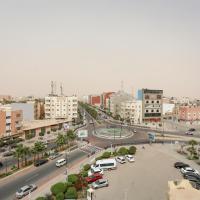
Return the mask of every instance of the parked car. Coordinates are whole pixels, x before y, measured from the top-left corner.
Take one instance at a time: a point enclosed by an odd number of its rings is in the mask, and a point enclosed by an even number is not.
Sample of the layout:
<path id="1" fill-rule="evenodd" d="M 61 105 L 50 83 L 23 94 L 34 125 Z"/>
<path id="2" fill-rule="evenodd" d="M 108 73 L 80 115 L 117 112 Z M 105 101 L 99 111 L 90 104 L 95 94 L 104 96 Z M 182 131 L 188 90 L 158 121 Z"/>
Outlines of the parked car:
<path id="1" fill-rule="evenodd" d="M 122 164 L 126 163 L 126 161 L 124 157 L 125 156 L 118 156 L 117 158 L 116 156 L 116 161 Z"/>
<path id="2" fill-rule="evenodd" d="M 189 135 L 193 135 L 193 132 L 189 131 L 188 131 L 184 134 Z"/>
<path id="3" fill-rule="evenodd" d="M 186 179 L 193 182 L 197 182 L 200 183 L 200 180 L 197 178 L 193 176 L 187 176 Z"/>
<path id="4" fill-rule="evenodd" d="M 46 159 L 42 159 L 40 160 L 36 160 L 34 164 L 34 166 L 38 167 L 39 166 L 44 164 L 48 162 L 48 160 Z"/>
<path id="5" fill-rule="evenodd" d="M 0 168 L 3 167 L 3 164 L 4 163 L 0 162 Z"/>
<path id="6" fill-rule="evenodd" d="M 126 155 L 125 158 L 130 162 L 134 162 L 135 160 L 133 156 L 131 155 Z"/>
<path id="7" fill-rule="evenodd" d="M 196 174 L 192 172 L 188 172 L 184 174 L 183 173 L 183 177 L 187 179 L 187 177 L 191 176 L 194 177 L 200 181 L 200 175 L 198 174 Z"/>
<path id="8" fill-rule="evenodd" d="M 102 179 L 103 176 L 101 174 L 97 173 L 95 174 L 94 174 L 91 176 L 85 178 L 85 179 L 87 182 L 88 183 L 92 183 L 100 179 Z"/>
<path id="9" fill-rule="evenodd" d="M 174 162 L 174 167 L 180 169 L 180 168 L 191 167 L 189 165 L 182 162 L 176 162 L 175 164 Z"/>
<path id="10" fill-rule="evenodd" d="M 56 153 L 50 155 L 49 159 L 53 160 L 63 155 L 61 154 L 56 152 Z"/>
<path id="11" fill-rule="evenodd" d="M 92 188 L 95 189 L 101 188 L 104 187 L 108 187 L 109 185 L 108 180 L 104 179 L 100 179 L 92 183 Z"/>
<path id="12" fill-rule="evenodd" d="M 192 172 L 193 173 L 198 174 L 200 173 L 196 170 L 190 167 L 184 167 L 186 168 L 181 168 L 181 170 L 180 170 L 182 174 L 184 174 L 188 172 Z"/>
<path id="13" fill-rule="evenodd" d="M 37 186 L 34 184 L 29 184 L 31 185 L 26 185 L 20 188 L 16 193 L 16 198 L 19 199 L 20 199 L 27 195 L 31 192 L 32 192 L 37 189 Z"/>
<path id="14" fill-rule="evenodd" d="M 136 133 L 137 132 L 134 128 L 133 132 Z"/>
<path id="15" fill-rule="evenodd" d="M 93 168 L 95 169 L 90 169 L 88 172 L 88 176 L 92 176 L 94 174 L 98 173 L 102 175 L 104 174 L 104 171 L 102 169 L 98 168 Z"/>
<path id="16" fill-rule="evenodd" d="M 191 127 L 188 131 L 193 132 L 197 130 L 193 128 L 192 129 Z"/>
<path id="17" fill-rule="evenodd" d="M 5 152 L 3 155 L 3 157 L 7 157 L 15 155 L 14 154 L 14 152 L 12 151 L 8 151 L 10 152 Z"/>

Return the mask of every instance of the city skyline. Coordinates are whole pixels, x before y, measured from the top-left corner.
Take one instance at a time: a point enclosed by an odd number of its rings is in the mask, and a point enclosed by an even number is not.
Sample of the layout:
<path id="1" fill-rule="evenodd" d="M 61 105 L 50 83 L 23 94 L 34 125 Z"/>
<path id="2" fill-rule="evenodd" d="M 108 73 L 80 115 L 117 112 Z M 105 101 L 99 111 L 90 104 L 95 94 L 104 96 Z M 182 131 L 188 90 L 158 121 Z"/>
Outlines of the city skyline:
<path id="1" fill-rule="evenodd" d="M 200 71 L 199 65 L 200 61 L 198 55 L 200 48 L 200 29 L 198 25 L 200 16 L 199 10 L 200 2 L 194 1 L 152 1 L 122 1 L 75 1 L 61 1 L 8 1 L 0 3 L 1 30 L 0 35 L 0 51 L 1 55 L 0 64 L 1 75 L 0 88 L 1 94 L 9 94 L 13 96 L 23 96 L 27 95 L 44 96 L 50 93 L 50 80 L 57 81 L 58 86 L 62 81 L 65 95 L 73 95 L 96 94 L 106 91 L 119 91 L 123 80 L 125 91 L 131 92 L 141 88 L 162 89 L 165 96 L 184 96 L 200 98 L 200 86 L 197 82 Z"/>

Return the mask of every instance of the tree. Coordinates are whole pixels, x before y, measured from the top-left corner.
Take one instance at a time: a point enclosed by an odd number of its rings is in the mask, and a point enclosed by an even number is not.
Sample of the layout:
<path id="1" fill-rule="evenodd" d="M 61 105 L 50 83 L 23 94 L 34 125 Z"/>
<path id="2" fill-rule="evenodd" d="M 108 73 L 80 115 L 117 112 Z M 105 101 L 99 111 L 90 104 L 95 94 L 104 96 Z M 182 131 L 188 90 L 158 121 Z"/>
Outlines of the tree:
<path id="1" fill-rule="evenodd" d="M 25 161 L 25 166 L 27 166 L 27 156 L 30 156 L 31 155 L 31 151 L 30 147 L 25 146 L 23 149 L 23 154 Z"/>
<path id="2" fill-rule="evenodd" d="M 38 160 L 39 158 L 39 156 L 41 152 L 42 154 L 45 149 L 45 146 L 43 142 L 39 141 L 37 141 L 36 143 L 35 141 L 34 148 L 34 149 L 37 155 L 38 155 Z"/>
<path id="3" fill-rule="evenodd" d="M 189 145 L 193 146 L 193 147 L 197 145 L 199 143 L 195 140 L 191 140 L 187 143 L 189 143 Z"/>
<path id="4" fill-rule="evenodd" d="M 118 150 L 118 154 L 121 155 L 125 155 L 129 153 L 128 151 L 129 150 L 124 147 L 122 147 Z"/>
<path id="5" fill-rule="evenodd" d="M 135 154 L 137 149 L 136 148 L 135 146 L 130 146 L 128 152 L 130 153 L 128 154 L 134 155 Z"/>
<path id="6" fill-rule="evenodd" d="M 64 193 L 66 190 L 66 186 L 63 182 L 59 182 L 57 183 L 51 187 L 51 190 L 52 194 L 56 196 L 56 195 L 60 193 Z"/>
<path id="7" fill-rule="evenodd" d="M 56 141 L 57 146 L 61 148 L 64 146 L 62 145 L 65 145 L 67 140 L 65 136 L 62 134 L 58 134 Z"/>
<path id="8" fill-rule="evenodd" d="M 68 130 L 67 133 L 67 137 L 69 141 L 69 142 L 73 142 L 75 140 L 76 136 L 73 130 Z"/>
<path id="9" fill-rule="evenodd" d="M 75 184 L 78 180 L 78 175 L 76 174 L 71 174 L 69 175 L 68 176 L 68 181 L 72 183 L 73 184 Z"/>
<path id="10" fill-rule="evenodd" d="M 56 200 L 64 200 L 64 193 L 61 192 L 56 195 Z"/>
<path id="11" fill-rule="evenodd" d="M 65 198 L 70 199 L 77 199 L 78 196 L 77 191 L 75 187 L 70 187 L 66 190 L 68 191 L 65 193 Z"/>
<path id="12" fill-rule="evenodd" d="M 17 165 L 19 170 L 20 166 L 20 160 L 23 156 L 23 146 L 24 145 L 21 144 L 17 145 L 17 146 L 14 153 L 14 157 L 18 158 L 17 159 Z"/>

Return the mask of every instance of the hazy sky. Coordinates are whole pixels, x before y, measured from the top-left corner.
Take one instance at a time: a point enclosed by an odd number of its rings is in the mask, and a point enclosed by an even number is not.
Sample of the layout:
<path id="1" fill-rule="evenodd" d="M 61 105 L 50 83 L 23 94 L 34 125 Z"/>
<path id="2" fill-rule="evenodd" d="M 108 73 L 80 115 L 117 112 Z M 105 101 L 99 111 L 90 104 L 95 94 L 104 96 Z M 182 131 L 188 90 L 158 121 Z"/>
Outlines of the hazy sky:
<path id="1" fill-rule="evenodd" d="M 97 93 L 105 91 L 115 91 L 119 89 L 123 79 L 125 90 L 129 92 L 133 89 L 142 88 L 163 89 L 165 95 L 180 96 L 200 97 L 200 0 L 97 0 L 0 0 L 0 94 L 44 96 L 50 92 L 50 80 L 56 80 L 58 85 L 63 81 L 64 91 L 66 95 Z"/>

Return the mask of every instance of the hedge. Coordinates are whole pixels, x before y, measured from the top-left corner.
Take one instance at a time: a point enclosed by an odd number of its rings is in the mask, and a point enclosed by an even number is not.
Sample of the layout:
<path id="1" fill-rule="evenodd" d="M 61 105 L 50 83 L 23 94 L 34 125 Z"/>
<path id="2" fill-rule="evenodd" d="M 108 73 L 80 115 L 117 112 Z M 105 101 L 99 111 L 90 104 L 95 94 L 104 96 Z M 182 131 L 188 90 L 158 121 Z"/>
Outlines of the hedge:
<path id="1" fill-rule="evenodd" d="M 89 170 L 91 166 L 89 164 L 85 164 L 87 165 L 83 165 L 85 166 L 83 167 L 84 171 L 88 171 Z"/>
<path id="2" fill-rule="evenodd" d="M 136 152 L 137 148 L 134 146 L 129 147 L 129 151 L 128 149 L 129 153 L 129 154 L 134 155 Z"/>
<path id="3" fill-rule="evenodd" d="M 36 200 L 46 200 L 46 198 L 44 197 L 40 197 L 36 198 Z"/>
<path id="4" fill-rule="evenodd" d="M 111 152 L 104 152 L 102 156 L 101 157 L 105 159 L 108 158 L 110 158 L 111 154 Z"/>
<path id="5" fill-rule="evenodd" d="M 72 183 L 73 184 L 74 184 L 78 181 L 78 177 L 77 174 L 71 174 L 69 175 L 68 176 L 68 181 Z"/>
<path id="6" fill-rule="evenodd" d="M 118 150 L 118 154 L 121 155 L 125 155 L 129 153 L 128 149 L 124 147 L 122 147 Z"/>

